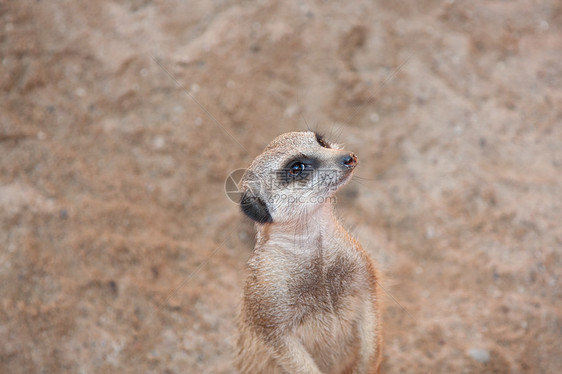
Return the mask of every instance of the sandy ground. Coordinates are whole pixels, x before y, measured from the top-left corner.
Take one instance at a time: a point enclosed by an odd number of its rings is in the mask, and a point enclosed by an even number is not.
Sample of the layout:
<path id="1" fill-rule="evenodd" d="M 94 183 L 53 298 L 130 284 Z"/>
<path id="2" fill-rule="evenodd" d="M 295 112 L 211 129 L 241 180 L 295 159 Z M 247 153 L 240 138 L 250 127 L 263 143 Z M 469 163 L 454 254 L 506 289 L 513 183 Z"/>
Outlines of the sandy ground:
<path id="1" fill-rule="evenodd" d="M 358 178 L 338 194 L 338 213 L 377 261 L 385 276 L 385 373 L 562 373 L 562 3 L 556 0 L 534 1 L 271 1 L 31 1 L 0 1 L 0 373 L 232 373 L 233 326 L 245 269 L 253 244 L 253 226 L 225 196 L 224 180 L 232 170 L 246 166 L 275 135 L 291 130 L 318 129 L 359 155 Z"/>

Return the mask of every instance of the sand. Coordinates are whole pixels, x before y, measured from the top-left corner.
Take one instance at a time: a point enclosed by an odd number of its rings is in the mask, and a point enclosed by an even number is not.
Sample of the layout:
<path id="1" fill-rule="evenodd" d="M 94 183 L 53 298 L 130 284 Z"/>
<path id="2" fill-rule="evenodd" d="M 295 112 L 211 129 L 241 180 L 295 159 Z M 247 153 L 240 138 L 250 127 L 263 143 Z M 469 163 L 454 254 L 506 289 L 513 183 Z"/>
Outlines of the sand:
<path id="1" fill-rule="evenodd" d="M 349 2 L 261 1 L 21 1 L 0 1 L 0 373 L 232 373 L 234 319 L 254 238 L 253 225 L 225 195 L 224 182 L 231 171 L 246 167 L 271 139 L 284 131 L 317 129 L 357 154 L 360 161 L 356 178 L 337 195 L 337 213 L 376 260 L 384 276 L 385 373 L 562 373 L 562 4 L 558 1 L 353 1 Z"/>

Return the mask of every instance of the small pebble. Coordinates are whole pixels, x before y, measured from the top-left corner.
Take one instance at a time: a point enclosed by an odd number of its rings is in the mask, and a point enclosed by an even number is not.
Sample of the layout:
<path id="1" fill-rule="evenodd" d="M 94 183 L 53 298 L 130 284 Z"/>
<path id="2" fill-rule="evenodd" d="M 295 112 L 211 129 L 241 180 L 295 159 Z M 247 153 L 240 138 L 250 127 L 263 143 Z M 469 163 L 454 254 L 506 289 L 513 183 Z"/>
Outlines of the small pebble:
<path id="1" fill-rule="evenodd" d="M 285 117 L 291 118 L 297 113 L 299 109 L 298 105 L 291 105 L 287 107 L 284 112 Z"/>
<path id="2" fill-rule="evenodd" d="M 479 348 L 470 348 L 468 351 L 468 355 L 477 361 L 484 364 L 490 361 L 490 354 L 488 350 L 487 349 Z"/>
<path id="3" fill-rule="evenodd" d="M 425 236 L 426 236 L 427 239 L 431 239 L 434 238 L 435 234 L 435 230 L 434 228 L 430 226 L 431 227 L 427 227 Z"/>
<path id="4" fill-rule="evenodd" d="M 156 136 L 153 141 L 153 144 L 156 149 L 163 149 L 165 146 L 165 138 L 162 136 Z"/>

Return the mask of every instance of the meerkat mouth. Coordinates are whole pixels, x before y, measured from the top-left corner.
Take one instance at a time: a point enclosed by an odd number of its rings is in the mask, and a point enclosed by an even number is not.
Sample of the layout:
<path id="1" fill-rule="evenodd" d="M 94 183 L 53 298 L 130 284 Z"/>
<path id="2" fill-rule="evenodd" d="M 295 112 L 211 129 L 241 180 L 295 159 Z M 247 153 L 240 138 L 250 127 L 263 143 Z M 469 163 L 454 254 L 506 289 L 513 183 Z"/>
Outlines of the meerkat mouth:
<path id="1" fill-rule="evenodd" d="M 344 171 L 343 170 L 343 174 L 338 184 L 337 189 L 338 189 L 349 182 L 352 178 L 354 169 L 349 169 Z"/>
<path id="2" fill-rule="evenodd" d="M 318 186 L 330 193 L 334 193 L 338 190 L 344 185 L 349 182 L 352 177 L 353 173 L 353 169 L 349 169 L 339 170 L 334 170 L 327 172 L 325 176 L 320 176 L 319 179 Z"/>

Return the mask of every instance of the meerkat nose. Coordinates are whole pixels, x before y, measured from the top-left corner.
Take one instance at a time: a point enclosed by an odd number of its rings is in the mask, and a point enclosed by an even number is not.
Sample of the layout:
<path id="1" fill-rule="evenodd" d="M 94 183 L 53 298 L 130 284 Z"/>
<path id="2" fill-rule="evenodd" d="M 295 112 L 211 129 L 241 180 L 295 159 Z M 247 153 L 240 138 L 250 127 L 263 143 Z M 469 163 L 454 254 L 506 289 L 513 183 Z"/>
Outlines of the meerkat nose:
<path id="1" fill-rule="evenodd" d="M 343 165 L 348 168 L 353 168 L 357 165 L 358 161 L 357 157 L 354 153 L 350 153 L 350 154 L 343 156 L 342 161 Z"/>

